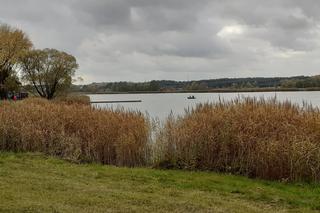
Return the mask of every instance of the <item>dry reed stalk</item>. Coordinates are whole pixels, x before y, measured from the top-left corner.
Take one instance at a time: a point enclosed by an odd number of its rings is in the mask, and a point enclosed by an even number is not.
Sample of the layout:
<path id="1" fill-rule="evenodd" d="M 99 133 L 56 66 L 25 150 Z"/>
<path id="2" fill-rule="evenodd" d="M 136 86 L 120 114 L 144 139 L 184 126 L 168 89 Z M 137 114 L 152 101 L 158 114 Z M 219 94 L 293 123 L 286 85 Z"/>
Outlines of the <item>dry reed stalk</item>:
<path id="1" fill-rule="evenodd" d="M 149 139 L 149 129 L 148 122 L 142 114 L 138 112 L 129 112 L 122 110 L 103 110 L 95 109 L 88 105 L 59 102 L 50 102 L 46 100 L 34 98 L 31 98 L 20 102 L 12 103 L 7 102 L 0 105 L 0 149 L 11 151 L 36 151 L 58 156 L 75 161 L 88 162 L 96 162 L 121 166 L 141 166 L 147 164 L 149 149 L 148 145 Z"/>
<path id="2" fill-rule="evenodd" d="M 202 170 L 210 170 L 266 179 L 292 181 L 320 181 L 320 115 L 319 110 L 310 106 L 300 107 L 289 102 L 280 103 L 275 100 L 253 99 L 248 98 L 244 99 L 238 99 L 228 102 L 221 101 L 213 104 L 201 104 L 181 117 L 170 119 L 162 130 L 162 135 L 157 142 L 157 146 L 161 148 L 156 164 L 162 167 Z"/>

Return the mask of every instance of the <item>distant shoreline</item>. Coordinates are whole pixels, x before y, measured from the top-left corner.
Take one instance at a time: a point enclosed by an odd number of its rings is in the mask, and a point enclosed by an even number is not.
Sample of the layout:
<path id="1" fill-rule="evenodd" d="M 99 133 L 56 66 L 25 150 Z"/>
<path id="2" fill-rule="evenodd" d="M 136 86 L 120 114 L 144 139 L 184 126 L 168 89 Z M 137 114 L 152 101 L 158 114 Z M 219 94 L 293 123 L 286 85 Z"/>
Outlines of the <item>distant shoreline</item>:
<path id="1" fill-rule="evenodd" d="M 76 92 L 78 93 L 90 95 L 90 94 L 94 95 L 95 94 L 162 94 L 169 93 L 167 94 L 174 93 L 238 93 L 259 92 L 295 92 L 316 91 L 320 91 L 320 88 L 251 88 L 253 89 L 248 88 L 246 89 L 222 89 L 202 90 L 198 90 L 194 91 L 190 90 L 166 91 L 140 91 L 120 92 Z"/>

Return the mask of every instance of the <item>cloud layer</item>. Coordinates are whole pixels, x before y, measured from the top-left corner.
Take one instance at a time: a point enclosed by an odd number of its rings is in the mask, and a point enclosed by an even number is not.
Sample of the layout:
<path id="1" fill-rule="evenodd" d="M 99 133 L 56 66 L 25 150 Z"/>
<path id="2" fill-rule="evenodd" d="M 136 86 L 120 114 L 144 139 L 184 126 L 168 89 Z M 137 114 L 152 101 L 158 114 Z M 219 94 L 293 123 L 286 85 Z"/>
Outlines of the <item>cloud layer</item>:
<path id="1" fill-rule="evenodd" d="M 172 79 L 179 80 L 232 77 L 275 76 L 310 75 L 320 74 L 320 12 L 320 3 L 316 0 L 271 0 L 267 1 L 245 0 L 240 1 L 236 0 L 128 0 L 58 0 L 54 1 L 44 0 L 1 0 L 0 15 L 0 21 L 22 29 L 27 32 L 37 48 L 51 47 L 64 50 L 76 56 L 80 65 L 79 75 L 85 78 L 85 82 L 118 81 L 122 80 L 131 81 L 142 81 L 154 79 Z"/>

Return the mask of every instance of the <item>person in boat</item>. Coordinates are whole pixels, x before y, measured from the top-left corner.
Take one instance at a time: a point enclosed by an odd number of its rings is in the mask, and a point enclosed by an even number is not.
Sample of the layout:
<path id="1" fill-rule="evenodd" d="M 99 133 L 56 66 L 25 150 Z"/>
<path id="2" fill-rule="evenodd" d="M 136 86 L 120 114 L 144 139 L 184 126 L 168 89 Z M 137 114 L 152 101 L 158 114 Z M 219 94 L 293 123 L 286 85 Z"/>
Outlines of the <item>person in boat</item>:
<path id="1" fill-rule="evenodd" d="M 195 96 L 193 95 L 191 96 L 186 97 L 189 99 L 195 99 Z"/>

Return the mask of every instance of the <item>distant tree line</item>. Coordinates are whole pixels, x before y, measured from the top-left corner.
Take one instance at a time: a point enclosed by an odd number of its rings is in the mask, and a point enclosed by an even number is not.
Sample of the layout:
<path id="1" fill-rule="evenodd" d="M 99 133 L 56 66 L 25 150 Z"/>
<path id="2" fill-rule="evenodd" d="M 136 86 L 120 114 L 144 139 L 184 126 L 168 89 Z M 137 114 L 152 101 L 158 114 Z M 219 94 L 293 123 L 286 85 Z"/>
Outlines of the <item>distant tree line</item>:
<path id="1" fill-rule="evenodd" d="M 130 82 L 97 83 L 94 83 L 86 85 L 73 85 L 73 90 L 79 92 L 97 93 L 112 92 L 157 92 L 164 91 L 162 92 L 171 91 L 208 91 L 216 89 L 243 89 L 266 88 L 311 88 L 320 87 L 320 77 L 318 76 L 309 77 L 303 76 L 296 76 L 294 77 L 288 77 L 266 78 L 259 77 L 255 78 L 231 78 L 215 79 L 195 81 L 176 81 L 166 80 L 143 82 L 138 83 Z"/>
<path id="2" fill-rule="evenodd" d="M 126 82 L 122 82 L 108 83 L 104 88 L 105 90 L 110 91 L 122 92 L 133 91 L 157 91 L 160 89 L 160 85 L 156 81 L 152 81 L 150 82 L 138 83 Z"/>
<path id="3" fill-rule="evenodd" d="M 139 83 L 127 82 L 123 82 L 103 83 L 94 83 L 86 85 L 78 86 L 80 85 L 73 85 L 73 91 L 80 92 L 93 92 L 91 93 L 98 92 L 133 92 L 154 91 L 158 91 L 160 90 L 160 86 L 158 82 L 156 81 L 152 81 L 148 82 Z"/>
<path id="4" fill-rule="evenodd" d="M 320 88 L 320 75 L 316 75 L 318 76 L 306 77 L 307 78 L 290 79 L 284 80 L 281 85 L 282 87 L 287 88 Z"/>

